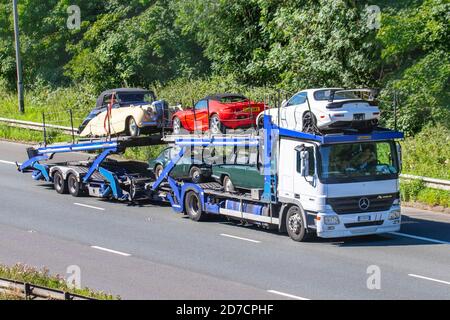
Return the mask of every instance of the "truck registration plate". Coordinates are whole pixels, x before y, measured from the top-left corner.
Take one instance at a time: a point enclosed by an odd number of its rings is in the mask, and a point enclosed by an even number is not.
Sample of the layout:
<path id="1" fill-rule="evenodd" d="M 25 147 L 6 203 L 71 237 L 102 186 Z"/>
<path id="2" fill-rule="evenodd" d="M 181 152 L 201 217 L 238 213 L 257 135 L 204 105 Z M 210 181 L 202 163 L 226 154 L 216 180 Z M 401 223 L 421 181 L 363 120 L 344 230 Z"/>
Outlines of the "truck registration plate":
<path id="1" fill-rule="evenodd" d="M 358 216 L 358 222 L 366 222 L 371 220 L 371 219 L 370 215 L 365 215 L 363 216 Z"/>

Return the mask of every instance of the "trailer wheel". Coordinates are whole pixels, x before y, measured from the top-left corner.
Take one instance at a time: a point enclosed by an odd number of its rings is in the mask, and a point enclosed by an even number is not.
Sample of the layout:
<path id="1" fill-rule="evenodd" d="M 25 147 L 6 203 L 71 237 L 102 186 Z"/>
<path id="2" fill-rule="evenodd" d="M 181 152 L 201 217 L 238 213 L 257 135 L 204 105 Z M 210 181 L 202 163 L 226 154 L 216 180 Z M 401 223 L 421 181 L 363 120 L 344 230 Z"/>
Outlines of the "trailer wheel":
<path id="1" fill-rule="evenodd" d="M 301 210 L 299 207 L 294 205 L 290 207 L 287 213 L 286 218 L 286 228 L 289 235 L 292 240 L 300 242 L 304 241 L 306 239 L 307 235 L 305 224 Z"/>
<path id="2" fill-rule="evenodd" d="M 54 187 L 57 193 L 62 194 L 67 194 L 68 190 L 68 185 L 66 180 L 64 180 L 63 176 L 60 171 L 56 171 L 53 176 L 53 179 Z"/>
<path id="3" fill-rule="evenodd" d="M 190 191 L 186 194 L 185 199 L 185 208 L 186 212 L 190 218 L 194 221 L 201 221 L 205 219 L 205 213 L 202 211 L 200 198 L 198 194 L 194 191 Z"/>
<path id="4" fill-rule="evenodd" d="M 80 197 L 83 193 L 83 191 L 81 187 L 81 183 L 79 182 L 74 174 L 70 174 L 67 180 L 69 193 L 73 196 L 76 197 Z"/>

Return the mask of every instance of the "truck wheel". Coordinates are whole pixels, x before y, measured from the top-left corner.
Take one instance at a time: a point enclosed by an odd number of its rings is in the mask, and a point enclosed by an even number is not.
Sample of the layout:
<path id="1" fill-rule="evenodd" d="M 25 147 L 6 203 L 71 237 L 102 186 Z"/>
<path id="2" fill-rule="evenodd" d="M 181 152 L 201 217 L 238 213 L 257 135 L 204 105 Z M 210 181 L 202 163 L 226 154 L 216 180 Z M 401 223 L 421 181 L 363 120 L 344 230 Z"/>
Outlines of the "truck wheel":
<path id="1" fill-rule="evenodd" d="M 73 196 L 76 197 L 80 197 L 83 193 L 83 191 L 81 187 L 81 183 L 79 182 L 74 174 L 70 174 L 67 180 L 69 193 Z"/>
<path id="2" fill-rule="evenodd" d="M 67 194 L 68 190 L 68 185 L 66 180 L 64 180 L 63 175 L 58 171 L 56 171 L 53 176 L 53 179 L 54 187 L 57 193 L 62 194 Z"/>
<path id="3" fill-rule="evenodd" d="M 198 194 L 194 191 L 190 191 L 186 194 L 185 199 L 185 208 L 186 212 L 190 218 L 194 221 L 200 221 L 204 220 L 205 216 L 205 212 L 204 214 L 201 207 L 201 202 Z"/>
<path id="4" fill-rule="evenodd" d="M 286 218 L 286 228 L 289 235 L 292 240 L 296 241 L 301 242 L 305 240 L 307 235 L 305 224 L 301 210 L 299 207 L 294 205 L 290 207 L 287 213 Z"/>
<path id="5" fill-rule="evenodd" d="M 213 134 L 216 134 L 225 133 L 225 129 L 223 125 L 220 120 L 219 116 L 216 114 L 215 114 L 211 116 L 210 121 L 210 129 Z"/>
<path id="6" fill-rule="evenodd" d="M 235 188 L 231 180 L 228 176 L 225 176 L 223 180 L 223 185 L 225 193 L 226 192 L 235 192 Z"/>
<path id="7" fill-rule="evenodd" d="M 202 182 L 202 174 L 201 169 L 196 166 L 192 166 L 189 172 L 189 176 L 192 182 L 194 183 L 198 183 Z"/>
<path id="8" fill-rule="evenodd" d="M 126 134 L 130 136 L 135 137 L 139 136 L 139 128 L 134 118 L 133 117 L 129 117 L 131 118 L 128 118 L 126 128 Z"/>

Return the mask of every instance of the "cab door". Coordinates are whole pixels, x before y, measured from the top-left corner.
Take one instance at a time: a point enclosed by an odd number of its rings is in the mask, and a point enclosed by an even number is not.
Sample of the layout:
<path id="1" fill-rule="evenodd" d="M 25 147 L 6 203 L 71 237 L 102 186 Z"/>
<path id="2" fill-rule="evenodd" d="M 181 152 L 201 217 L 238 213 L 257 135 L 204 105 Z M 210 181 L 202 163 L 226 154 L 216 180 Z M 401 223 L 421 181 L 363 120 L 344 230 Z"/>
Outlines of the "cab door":
<path id="1" fill-rule="evenodd" d="M 317 188 L 319 183 L 318 180 L 316 152 L 315 146 L 313 144 L 305 143 L 300 143 L 297 141 L 294 147 L 295 152 L 291 155 L 294 157 L 294 166 L 292 175 L 293 177 L 292 183 L 293 197 L 299 200 L 305 210 L 309 209 L 314 211 L 317 207 L 318 203 L 317 195 L 319 194 Z"/>

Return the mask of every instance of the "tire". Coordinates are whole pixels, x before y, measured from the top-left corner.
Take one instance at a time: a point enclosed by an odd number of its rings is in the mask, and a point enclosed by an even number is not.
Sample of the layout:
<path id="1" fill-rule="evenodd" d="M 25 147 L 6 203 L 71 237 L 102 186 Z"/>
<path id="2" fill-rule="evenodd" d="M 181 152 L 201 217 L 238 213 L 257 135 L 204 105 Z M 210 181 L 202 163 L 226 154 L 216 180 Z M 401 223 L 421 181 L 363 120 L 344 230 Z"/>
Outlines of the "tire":
<path id="1" fill-rule="evenodd" d="M 192 166 L 189 172 L 189 176 L 191 181 L 194 183 L 201 183 L 203 179 L 201 170 L 200 168 L 196 166 Z"/>
<path id="2" fill-rule="evenodd" d="M 129 117 L 127 120 L 126 125 L 126 133 L 128 136 L 135 137 L 139 136 L 140 130 L 134 118 L 133 117 Z"/>
<path id="3" fill-rule="evenodd" d="M 234 185 L 231 180 L 229 176 L 225 176 L 223 179 L 223 183 L 222 183 L 225 192 L 235 192 L 235 188 Z"/>
<path id="4" fill-rule="evenodd" d="M 181 126 L 181 121 L 178 117 L 174 117 L 173 122 L 173 134 L 180 134 L 181 132 L 182 124 Z"/>
<path id="5" fill-rule="evenodd" d="M 198 194 L 194 191 L 188 191 L 185 197 L 185 210 L 190 219 L 194 221 L 201 221 L 205 219 L 206 214 L 202 211 L 200 198 Z"/>
<path id="6" fill-rule="evenodd" d="M 226 133 L 225 132 L 225 128 L 220 120 L 219 116 L 217 114 L 213 114 L 215 115 L 212 115 L 209 122 L 210 122 L 210 129 L 211 133 L 216 134 Z"/>
<path id="7" fill-rule="evenodd" d="M 155 178 L 157 179 L 159 178 L 161 174 L 164 169 L 162 165 L 159 164 L 155 166 L 154 171 Z"/>
<path id="8" fill-rule="evenodd" d="M 286 229 L 291 239 L 298 242 L 301 242 L 307 239 L 307 232 L 301 209 L 297 206 L 293 205 L 288 210 L 286 217 Z"/>
<path id="9" fill-rule="evenodd" d="M 302 131 L 306 133 L 310 133 L 314 134 L 317 133 L 318 129 L 317 128 L 317 120 L 315 116 L 312 112 L 308 111 L 304 113 L 302 120 Z"/>
<path id="10" fill-rule="evenodd" d="M 66 180 L 64 180 L 63 176 L 60 171 L 56 171 L 53 176 L 53 179 L 54 187 L 57 193 L 62 194 L 67 194 L 68 192 L 68 185 Z"/>
<path id="11" fill-rule="evenodd" d="M 257 129 L 263 129 L 264 127 L 264 116 L 262 116 L 258 118 L 257 121 L 256 126 L 257 124 Z"/>
<path id="12" fill-rule="evenodd" d="M 75 197 L 79 197 L 83 195 L 83 190 L 81 184 L 78 180 L 76 176 L 74 174 L 70 174 L 67 179 L 68 189 L 69 193 L 73 196 Z"/>

